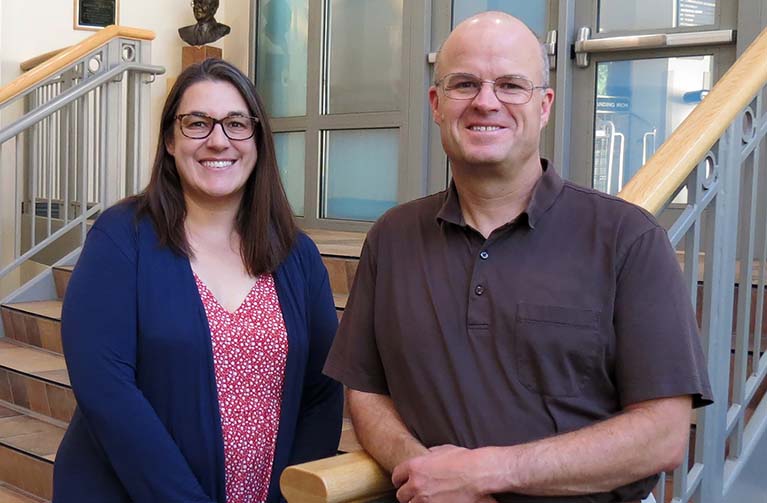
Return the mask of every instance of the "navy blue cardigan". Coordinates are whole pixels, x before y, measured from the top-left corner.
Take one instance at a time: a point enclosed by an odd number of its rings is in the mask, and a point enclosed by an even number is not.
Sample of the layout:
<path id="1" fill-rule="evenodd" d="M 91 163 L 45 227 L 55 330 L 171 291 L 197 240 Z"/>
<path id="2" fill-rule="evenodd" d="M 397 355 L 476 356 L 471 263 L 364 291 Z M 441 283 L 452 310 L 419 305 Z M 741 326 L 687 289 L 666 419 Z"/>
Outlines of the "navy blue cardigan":
<path id="1" fill-rule="evenodd" d="M 56 503 L 110 502 L 163 503 L 225 503 L 224 454 L 209 327 L 188 260 L 159 245 L 152 223 L 146 218 L 136 222 L 133 205 L 123 203 L 104 212 L 90 232 L 67 289 L 62 316 L 63 348 L 78 406 L 55 459 L 54 499 Z M 341 429 L 342 395 L 341 385 L 320 373 L 338 324 L 327 272 L 312 240 L 300 233 L 291 252 L 273 275 L 288 336 L 289 347 L 282 398 L 281 413 L 268 502 L 280 502 L 279 477 L 285 466 L 335 454 Z"/>

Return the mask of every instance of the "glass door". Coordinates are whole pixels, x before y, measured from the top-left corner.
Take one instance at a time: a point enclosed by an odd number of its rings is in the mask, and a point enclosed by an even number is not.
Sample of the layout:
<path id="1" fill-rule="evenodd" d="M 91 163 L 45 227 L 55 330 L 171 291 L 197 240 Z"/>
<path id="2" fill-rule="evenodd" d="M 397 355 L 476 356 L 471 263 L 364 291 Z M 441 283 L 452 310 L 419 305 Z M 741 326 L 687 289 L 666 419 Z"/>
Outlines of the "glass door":
<path id="1" fill-rule="evenodd" d="M 637 171 L 705 96 L 716 81 L 734 61 L 737 3 L 720 0 L 645 0 L 639 3 L 620 0 L 591 0 L 577 3 L 574 13 L 575 31 L 571 102 L 573 122 L 570 131 L 570 150 L 569 178 L 578 183 L 612 194 L 618 193 Z"/>

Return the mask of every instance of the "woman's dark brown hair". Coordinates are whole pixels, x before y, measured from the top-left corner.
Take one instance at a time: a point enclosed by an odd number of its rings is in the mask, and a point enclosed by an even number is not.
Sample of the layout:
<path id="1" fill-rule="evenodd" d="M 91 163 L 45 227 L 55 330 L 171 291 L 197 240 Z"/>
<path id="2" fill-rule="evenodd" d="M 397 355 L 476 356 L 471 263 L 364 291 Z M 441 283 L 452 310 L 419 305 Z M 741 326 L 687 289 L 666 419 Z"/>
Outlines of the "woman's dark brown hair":
<path id="1" fill-rule="evenodd" d="M 235 228 L 241 239 L 241 255 L 247 272 L 253 276 L 274 271 L 287 256 L 295 239 L 296 228 L 291 209 L 281 182 L 270 125 L 262 102 L 253 83 L 234 66 L 220 59 L 208 59 L 201 63 L 189 66 L 180 74 L 166 100 L 162 113 L 160 132 L 150 182 L 143 192 L 135 197 L 139 216 L 148 215 L 153 222 L 161 244 L 186 257 L 193 256 L 185 232 L 186 207 L 181 184 L 174 158 L 166 149 L 166 140 L 172 139 L 175 125 L 178 106 L 185 91 L 193 84 L 204 81 L 221 81 L 230 83 L 237 89 L 247 104 L 251 115 L 259 119 L 254 138 L 258 153 L 256 165 L 245 184 L 243 196 L 236 217 Z"/>

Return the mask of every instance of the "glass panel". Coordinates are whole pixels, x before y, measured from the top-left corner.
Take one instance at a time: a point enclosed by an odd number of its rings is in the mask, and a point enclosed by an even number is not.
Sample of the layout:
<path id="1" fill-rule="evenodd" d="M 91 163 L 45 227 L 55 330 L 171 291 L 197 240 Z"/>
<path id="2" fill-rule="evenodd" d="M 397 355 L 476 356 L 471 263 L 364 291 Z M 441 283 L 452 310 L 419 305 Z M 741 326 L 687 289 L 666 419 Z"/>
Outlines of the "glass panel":
<path id="1" fill-rule="evenodd" d="M 261 2 L 258 12 L 258 27 L 256 85 L 270 115 L 274 117 L 302 116 L 306 115 L 307 73 L 308 0 L 266 0 Z"/>
<path id="2" fill-rule="evenodd" d="M 491 10 L 500 11 L 513 15 L 524 22 L 538 35 L 541 40 L 545 39 L 546 29 L 546 22 L 548 6 L 548 1 L 539 0 L 535 1 L 525 0 L 454 0 L 453 5 L 453 26 L 455 26 L 467 18 L 478 13 Z"/>
<path id="3" fill-rule="evenodd" d="M 398 111 L 400 106 L 403 0 L 332 0 L 330 11 L 330 30 L 328 64 L 329 83 L 327 112 L 332 114 L 387 111 Z"/>
<path id="4" fill-rule="evenodd" d="M 594 141 L 593 185 L 596 189 L 613 194 L 617 193 L 701 100 L 711 87 L 712 56 L 693 56 L 687 57 L 605 62 L 599 63 L 597 69 L 596 111 Z"/>
<path id="5" fill-rule="evenodd" d="M 662 29 L 669 28 L 710 25 L 714 25 L 717 0 L 644 0 L 640 1 L 614 0 L 599 0 L 599 31 Z"/>
<path id="6" fill-rule="evenodd" d="M 326 131 L 326 165 L 323 170 L 324 178 L 324 218 L 373 221 L 388 209 L 396 204 L 398 179 L 399 129 L 375 129 L 373 130 Z"/>
<path id="7" fill-rule="evenodd" d="M 305 172 L 305 132 L 291 132 L 274 134 L 274 140 L 277 160 L 282 182 L 295 216 L 304 216 Z"/>

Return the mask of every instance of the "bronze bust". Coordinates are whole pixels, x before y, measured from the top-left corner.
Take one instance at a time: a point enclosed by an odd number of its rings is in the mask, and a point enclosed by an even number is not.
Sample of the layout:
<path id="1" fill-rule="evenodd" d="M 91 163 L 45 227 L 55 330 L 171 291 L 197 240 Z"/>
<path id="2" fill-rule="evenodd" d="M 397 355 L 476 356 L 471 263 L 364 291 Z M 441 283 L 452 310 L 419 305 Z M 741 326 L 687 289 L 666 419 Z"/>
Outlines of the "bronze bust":
<path id="1" fill-rule="evenodd" d="M 214 16 L 219 6 L 219 0 L 192 0 L 192 6 L 195 18 L 198 23 L 180 28 L 178 31 L 180 38 L 191 45 L 196 46 L 204 45 L 215 41 L 226 35 L 230 32 L 231 28 L 227 25 L 217 22 Z"/>

